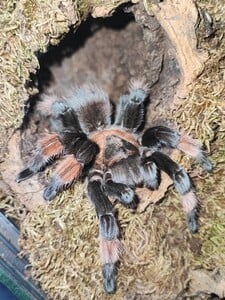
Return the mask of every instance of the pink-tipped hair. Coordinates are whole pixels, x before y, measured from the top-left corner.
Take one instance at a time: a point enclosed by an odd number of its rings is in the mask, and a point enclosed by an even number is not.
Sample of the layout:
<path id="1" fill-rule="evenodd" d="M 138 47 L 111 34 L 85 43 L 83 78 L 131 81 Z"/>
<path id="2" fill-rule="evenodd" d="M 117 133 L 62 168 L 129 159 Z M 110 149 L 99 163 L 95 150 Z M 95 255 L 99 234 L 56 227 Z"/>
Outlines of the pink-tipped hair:
<path id="1" fill-rule="evenodd" d="M 177 147 L 178 149 L 182 151 L 186 154 L 194 158 L 196 158 L 201 154 L 202 150 L 201 151 L 201 146 L 200 142 L 196 139 L 194 139 L 186 134 L 181 134 L 179 143 Z"/>
<path id="2" fill-rule="evenodd" d="M 52 113 L 51 108 L 52 104 L 56 101 L 56 99 L 54 95 L 48 95 L 44 94 L 43 96 L 42 94 L 42 101 L 38 102 L 37 105 L 37 109 L 40 113 L 42 115 L 46 116 L 50 116 Z"/>
<path id="3" fill-rule="evenodd" d="M 147 93 L 148 93 L 150 88 L 148 84 L 147 84 L 145 79 L 140 77 L 141 78 L 132 78 L 129 82 L 129 91 L 131 92 L 133 90 L 141 89 L 145 91 Z"/>
<path id="4" fill-rule="evenodd" d="M 100 255 L 101 261 L 103 265 L 109 263 L 115 263 L 119 260 L 121 249 L 121 244 L 119 240 L 118 239 L 112 240 L 106 240 L 102 238 L 100 238 Z"/>
<path id="5" fill-rule="evenodd" d="M 189 192 L 184 195 L 180 195 L 180 197 L 183 207 L 185 213 L 190 213 L 193 209 L 197 207 L 198 202 L 194 192 L 192 189 L 190 192 Z"/>

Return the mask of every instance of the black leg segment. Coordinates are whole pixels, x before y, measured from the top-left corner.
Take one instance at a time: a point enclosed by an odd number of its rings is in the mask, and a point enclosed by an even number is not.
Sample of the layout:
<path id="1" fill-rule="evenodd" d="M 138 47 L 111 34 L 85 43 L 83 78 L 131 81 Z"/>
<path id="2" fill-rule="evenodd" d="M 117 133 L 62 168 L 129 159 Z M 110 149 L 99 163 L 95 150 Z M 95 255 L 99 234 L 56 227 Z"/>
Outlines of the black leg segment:
<path id="1" fill-rule="evenodd" d="M 54 120 L 53 118 L 53 123 L 56 122 L 56 126 L 58 133 L 67 153 L 69 154 L 73 154 L 80 163 L 85 164 L 89 164 L 95 157 L 99 151 L 99 148 L 97 144 L 87 138 L 87 136 L 82 130 L 77 116 L 75 112 L 72 108 L 68 107 L 64 107 L 62 103 L 55 103 L 56 108 L 58 113 Z"/>
<path id="2" fill-rule="evenodd" d="M 159 186 L 161 181 L 161 174 L 159 169 L 156 164 L 151 158 L 151 155 L 150 157 L 144 156 L 142 156 L 141 161 L 141 171 L 143 179 L 143 183 L 144 187 L 154 190 L 158 189 Z"/>
<path id="3" fill-rule="evenodd" d="M 155 162 L 159 169 L 163 171 L 169 175 L 173 181 L 176 190 L 180 195 L 180 197 L 187 220 L 188 228 L 189 226 L 190 231 L 194 233 L 198 230 L 198 223 L 197 225 L 198 215 L 197 207 L 198 205 L 197 200 L 195 195 L 191 180 L 186 171 L 166 155 L 160 152 L 155 151 L 150 157 L 154 163 Z"/>
<path id="4" fill-rule="evenodd" d="M 148 88 L 146 84 L 145 84 L 143 80 L 134 80 L 130 85 L 129 93 L 120 97 L 117 104 L 115 120 L 115 125 L 121 126 L 127 128 L 128 128 L 134 131 L 137 131 L 138 129 L 142 124 L 144 120 L 145 108 L 144 102 L 148 95 Z"/>
<path id="5" fill-rule="evenodd" d="M 159 149 L 163 147 L 176 148 L 179 142 L 180 136 L 180 134 L 174 130 L 164 126 L 157 126 L 148 129 L 145 131 L 142 137 L 142 145 L 148 147 Z"/>
<path id="6" fill-rule="evenodd" d="M 192 184 L 190 178 L 184 169 L 181 167 L 169 157 L 166 155 L 158 151 L 155 151 L 150 157 L 150 158 L 158 167 L 161 170 L 168 174 L 174 182 L 175 188 L 179 194 L 183 195 L 190 191 L 192 187 Z"/>

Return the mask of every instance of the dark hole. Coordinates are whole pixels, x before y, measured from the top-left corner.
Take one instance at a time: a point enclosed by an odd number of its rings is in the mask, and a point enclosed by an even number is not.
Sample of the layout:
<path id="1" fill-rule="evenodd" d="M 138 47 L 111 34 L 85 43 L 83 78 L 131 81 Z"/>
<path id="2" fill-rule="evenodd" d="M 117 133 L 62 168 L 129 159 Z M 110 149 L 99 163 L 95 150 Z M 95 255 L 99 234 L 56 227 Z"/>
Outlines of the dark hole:
<path id="1" fill-rule="evenodd" d="M 99 18 L 95 19 L 90 16 L 83 22 L 82 22 L 75 32 L 72 26 L 69 31 L 57 46 L 52 46 L 50 45 L 46 53 L 36 52 L 39 61 L 40 67 L 36 74 L 31 73 L 30 78 L 30 82 L 27 83 L 27 88 L 32 87 L 37 87 L 40 93 L 29 98 L 25 106 L 25 114 L 22 126 L 23 130 L 26 128 L 29 122 L 30 114 L 34 112 L 36 102 L 40 99 L 38 95 L 45 91 L 47 87 L 49 87 L 54 80 L 54 75 L 51 70 L 51 66 L 60 66 L 65 58 L 69 58 L 77 51 L 83 47 L 85 47 L 85 43 L 99 31 L 103 29 L 111 31 L 118 32 L 125 30 L 126 26 L 130 23 L 134 23 L 135 19 L 133 13 L 124 13 L 123 6 L 116 11 L 113 17 L 103 18 Z M 96 52 L 100 52 L 98 48 L 102 45 L 99 45 L 99 47 L 96 47 Z M 101 63 L 101 59 L 99 56 L 99 63 Z M 102 42 L 104 45 L 104 37 Z M 74 70 L 69 70 L 70 73 Z M 87 74 L 88 72 L 88 65 L 87 67 Z M 93 45 L 94 48 L 97 45 Z"/>

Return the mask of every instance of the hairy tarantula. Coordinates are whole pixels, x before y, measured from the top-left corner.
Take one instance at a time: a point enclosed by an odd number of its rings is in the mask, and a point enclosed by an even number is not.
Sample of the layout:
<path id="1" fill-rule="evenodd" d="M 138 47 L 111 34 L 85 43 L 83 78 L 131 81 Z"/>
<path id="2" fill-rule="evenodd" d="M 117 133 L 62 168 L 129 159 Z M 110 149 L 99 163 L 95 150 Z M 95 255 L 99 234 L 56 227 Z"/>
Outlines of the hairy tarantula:
<path id="1" fill-rule="evenodd" d="M 100 251 L 102 266 L 103 285 L 106 293 L 113 293 L 116 288 L 116 263 L 119 258 L 120 247 L 119 236 L 119 229 L 113 208 L 112 199 L 118 201 L 126 206 L 136 209 L 138 201 L 134 188 L 142 186 L 153 190 L 158 189 L 160 182 L 160 171 L 166 172 L 172 178 L 176 190 L 179 194 L 187 220 L 188 227 L 192 233 L 196 232 L 198 228 L 197 219 L 198 215 L 197 202 L 192 183 L 186 171 L 162 151 L 167 148 L 177 148 L 193 158 L 207 171 L 211 171 L 212 167 L 210 162 L 205 156 L 198 141 L 165 126 L 157 126 L 147 129 L 143 132 L 139 129 L 143 126 L 145 111 L 145 101 L 148 96 L 148 87 L 143 80 L 134 80 L 130 82 L 129 92 L 119 98 L 116 108 L 114 122 L 111 121 L 111 106 L 108 95 L 96 85 L 86 85 L 72 89 L 69 96 L 60 98 L 56 96 L 46 98 L 44 103 L 51 122 L 51 132 L 39 140 L 36 152 L 26 168 L 18 174 L 17 181 L 19 182 L 42 170 L 54 159 L 62 157 L 62 161 L 57 166 L 54 175 L 44 190 L 43 197 L 47 200 L 52 200 L 57 194 L 83 176 L 87 176 L 87 186 L 88 196 L 94 207 L 99 221 Z"/>

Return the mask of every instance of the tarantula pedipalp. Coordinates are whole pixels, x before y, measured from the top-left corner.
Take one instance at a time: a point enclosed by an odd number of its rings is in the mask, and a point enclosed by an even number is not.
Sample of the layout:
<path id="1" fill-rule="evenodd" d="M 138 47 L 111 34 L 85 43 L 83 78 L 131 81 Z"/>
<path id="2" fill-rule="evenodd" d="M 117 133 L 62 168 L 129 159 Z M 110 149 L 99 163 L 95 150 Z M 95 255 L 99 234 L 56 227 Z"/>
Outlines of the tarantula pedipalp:
<path id="1" fill-rule="evenodd" d="M 95 85 L 85 85 L 72 90 L 65 98 L 59 99 L 55 96 L 47 97 L 40 106 L 49 115 L 51 123 L 51 133 L 46 134 L 39 142 L 36 153 L 25 169 L 18 174 L 17 178 L 18 182 L 26 179 L 45 168 L 50 160 L 61 157 L 62 161 L 57 166 L 54 175 L 44 190 L 43 197 L 47 200 L 51 200 L 61 191 L 83 176 L 87 177 L 87 186 L 88 196 L 94 207 L 99 221 L 100 249 L 100 254 L 102 265 L 103 285 L 106 292 L 111 294 L 116 288 L 116 263 L 119 258 L 120 247 L 119 236 L 119 229 L 111 200 L 114 199 L 129 207 L 136 208 L 138 203 L 134 188 L 142 186 L 153 190 L 158 188 L 160 184 L 160 172 L 164 171 L 172 178 L 176 190 L 180 195 L 181 202 L 187 218 L 187 223 L 191 232 L 196 232 L 198 228 L 197 219 L 198 215 L 197 202 L 191 181 L 186 171 L 162 151 L 166 148 L 176 148 L 193 157 L 207 172 L 212 170 L 211 164 L 204 154 L 199 143 L 190 137 L 165 126 L 158 126 L 147 129 L 143 132 L 139 130 L 144 121 L 145 101 L 148 96 L 148 86 L 141 80 L 133 80 L 130 85 L 129 92 L 119 98 L 115 114 L 115 121 L 111 124 L 111 107 L 108 95 Z"/>

